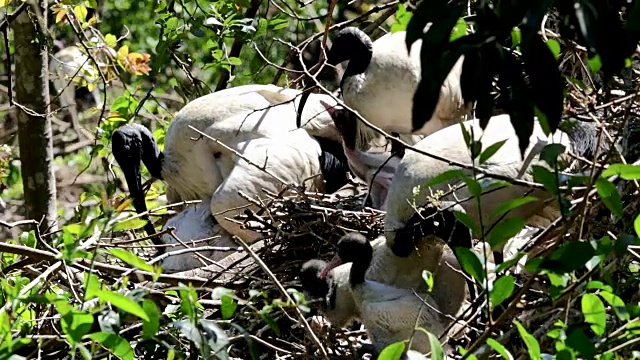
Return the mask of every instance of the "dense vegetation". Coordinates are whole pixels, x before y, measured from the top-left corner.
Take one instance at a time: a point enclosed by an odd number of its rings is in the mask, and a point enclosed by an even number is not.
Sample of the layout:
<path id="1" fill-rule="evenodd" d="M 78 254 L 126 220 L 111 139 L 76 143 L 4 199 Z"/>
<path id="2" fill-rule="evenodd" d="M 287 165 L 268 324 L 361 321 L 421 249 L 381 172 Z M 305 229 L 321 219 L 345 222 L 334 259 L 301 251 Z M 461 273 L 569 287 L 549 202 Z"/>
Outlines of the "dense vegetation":
<path id="1" fill-rule="evenodd" d="M 163 275 L 156 259 L 150 260 L 148 241 L 136 241 L 145 222 L 135 216 L 109 146 L 113 131 L 124 123 L 137 122 L 149 127 L 162 148 L 165 133 L 176 111 L 195 98 L 227 87 L 256 83 L 303 87 L 309 76 L 315 75 L 333 91 L 339 82 L 332 73 L 313 74 L 309 71 L 321 58 L 326 25 L 333 31 L 351 24 L 368 30 L 373 39 L 385 31 L 408 30 L 412 39 L 423 38 L 423 64 L 423 78 L 436 79 L 422 84 L 416 95 L 426 98 L 414 112 L 433 112 L 435 95 L 447 71 L 461 54 L 466 56 L 463 77 L 464 99 L 477 102 L 476 115 L 483 119 L 502 111 L 511 114 L 520 138 L 528 138 L 534 113 L 552 130 L 565 114 L 602 124 L 603 135 L 621 143 L 602 159 L 584 159 L 594 172 L 562 187 L 556 170 L 534 169 L 536 182 L 557 196 L 563 207 L 563 216 L 536 239 L 545 249 L 527 261 L 526 270 L 535 275 L 523 282 L 515 261 L 507 262 L 486 297 L 482 311 L 493 311 L 488 321 L 470 318 L 471 334 L 458 353 L 465 358 L 640 359 L 640 239 L 639 165 L 628 165 L 639 159 L 637 98 L 640 75 L 637 47 L 640 36 L 640 4 L 632 1 L 489 1 L 465 2 L 425 1 L 417 5 L 409 2 L 340 1 L 329 17 L 330 1 L 184 0 L 180 1 L 70 0 L 50 2 L 45 10 L 50 22 L 37 39 L 50 47 L 54 38 L 89 53 L 96 76 L 78 84 L 100 89 L 106 105 L 81 113 L 82 129 L 73 129 L 51 100 L 58 229 L 32 228 L 37 219 L 25 219 L 25 195 L 17 140 L 20 127 L 16 115 L 21 109 L 13 98 L 16 34 L 12 24 L 19 12 L 29 12 L 35 25 L 39 15 L 20 0 L 0 0 L 4 54 L 0 90 L 0 242 L 1 261 L 0 358 L 197 358 L 354 357 L 361 330 L 322 329 L 317 338 L 307 320 L 310 308 L 295 277 L 302 261 L 327 254 L 331 244 L 295 245 L 303 232 L 314 232 L 335 243 L 338 226 L 380 233 L 380 214 L 343 215 L 336 209 L 351 209 L 352 204 L 292 197 L 271 199 L 263 211 L 277 207 L 282 212 L 307 214 L 303 221 L 278 218 L 270 224 L 281 231 L 257 254 L 245 250 L 246 258 L 261 257 L 265 262 L 251 269 L 251 277 L 218 273 L 208 280 L 201 272 Z M 151 214 L 165 220 L 177 212 L 167 204 L 163 182 L 154 181 L 146 194 Z M 493 245 L 506 240 L 524 227 L 524 221 L 503 221 L 486 236 Z M 469 252 L 462 267 L 481 285 L 489 274 L 480 258 Z M 397 360 L 404 344 L 390 346 L 380 358 Z M 542 153 L 553 169 L 559 148 L 549 147 Z M 468 141 L 474 157 L 488 158 L 473 141 Z M 481 189 L 477 179 L 466 178 L 468 187 Z M 436 338 L 432 358 L 442 358 Z M 325 210 L 314 213 L 305 201 Z M 434 23 L 428 32 L 420 31 L 428 21 Z M 504 212 L 523 203 L 505 204 Z"/>

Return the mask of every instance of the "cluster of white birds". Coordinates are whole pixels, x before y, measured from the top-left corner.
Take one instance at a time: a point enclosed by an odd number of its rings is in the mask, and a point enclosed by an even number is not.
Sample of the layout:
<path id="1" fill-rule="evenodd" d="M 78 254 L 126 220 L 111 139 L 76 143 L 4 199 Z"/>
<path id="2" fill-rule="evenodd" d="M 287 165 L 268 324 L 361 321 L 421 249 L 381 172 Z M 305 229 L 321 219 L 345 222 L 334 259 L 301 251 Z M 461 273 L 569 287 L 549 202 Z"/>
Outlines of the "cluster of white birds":
<path id="1" fill-rule="evenodd" d="M 191 241 L 216 237 L 210 245 L 235 247 L 234 235 L 251 244 L 259 235 L 227 219 L 253 206 L 238 193 L 254 198 L 264 191 L 278 192 L 289 184 L 304 185 L 307 190 L 334 192 L 347 183 L 348 169 L 371 185 L 372 206 L 386 211 L 384 236 L 370 243 L 360 235 L 348 234 L 338 243 L 338 255 L 330 264 L 314 259 L 304 264 L 301 275 L 304 290 L 312 296 L 326 298 L 320 310 L 334 325 L 343 326 L 353 319 L 360 319 L 367 328 L 376 353 L 392 342 L 410 339 L 416 323 L 436 335 L 455 334 L 454 318 L 465 308 L 468 283 L 451 249 L 455 246 L 471 247 L 471 231 L 455 220 L 451 209 L 466 212 L 474 221 L 489 224 L 497 220 L 493 213 L 501 203 L 528 195 L 531 188 L 524 185 L 513 185 L 482 194 L 480 206 L 476 200 L 466 200 L 455 206 L 447 201 L 471 198 L 471 192 L 464 186 L 441 199 L 451 210 L 439 212 L 430 206 L 431 216 L 442 215 L 445 220 L 428 222 L 416 215 L 416 209 L 427 204 L 429 195 L 439 190 L 447 191 L 461 181 L 453 179 L 428 187 L 424 184 L 454 168 L 470 176 L 472 164 L 484 172 L 531 182 L 533 178 L 528 170 L 531 164 L 544 166 L 538 155 L 540 142 L 559 143 L 578 155 L 598 151 L 595 126 L 579 123 L 570 133 L 557 132 L 547 138 L 537 122 L 524 160 L 520 155 L 517 137 L 507 115 L 494 116 L 484 131 L 477 120 L 463 121 L 472 109 L 461 96 L 460 79 L 463 58 L 458 61 L 444 83 L 435 112 L 420 131 L 411 132 L 411 110 L 414 93 L 420 79 L 420 40 L 407 52 L 404 31 L 386 35 L 374 42 L 358 28 L 346 28 L 338 33 L 328 54 L 328 62 L 334 64 L 349 60 L 341 85 L 342 98 L 345 104 L 382 130 L 397 133 L 407 144 L 442 158 L 437 160 L 409 149 L 402 155 L 390 151 L 380 142 L 382 138 L 341 106 L 329 95 L 311 94 L 302 111 L 302 127 L 296 127 L 296 117 L 300 91 L 269 85 L 247 85 L 220 91 L 191 101 L 177 114 L 165 136 L 164 152 L 160 151 L 150 131 L 137 124 L 124 125 L 114 132 L 112 140 L 113 155 L 125 174 L 136 212 L 147 213 L 141 181 L 141 161 L 153 177 L 167 182 L 167 197 L 170 202 L 202 200 L 200 204 L 187 208 L 164 224 L 176 228 L 175 234 L 163 234 L 158 243 L 187 245 Z M 530 193 L 540 200 L 527 203 L 508 213 L 507 217 L 522 217 L 530 226 L 541 226 L 553 220 L 558 213 L 557 205 L 545 202 L 552 196 L 539 188 Z M 186 270 L 223 258 L 228 252 L 210 251 L 197 258 L 191 253 L 169 256 L 162 262 L 166 272 Z M 460 127 L 459 123 L 481 140 L 483 149 L 499 141 L 506 141 L 484 164 L 473 163 Z M 429 351 L 429 339 L 418 331 L 411 344 L 413 349 L 423 352 Z M 433 289 L 428 294 L 422 275 L 423 270 L 430 270 L 436 279 Z M 491 187 L 492 181 L 488 177 L 479 180 L 483 188 Z M 155 229 L 147 216 L 147 234 L 155 234 Z M 502 262 L 502 249 L 495 249 L 494 260 Z M 441 159 L 453 160 L 461 168 Z"/>
<path id="2" fill-rule="evenodd" d="M 192 101 L 179 111 L 165 135 L 164 152 L 160 151 L 150 131 L 139 124 L 129 124 L 116 129 L 112 138 L 113 155 L 124 173 L 137 213 L 145 213 L 147 209 L 141 184 L 140 163 L 143 162 L 151 175 L 167 182 L 167 199 L 172 203 L 189 200 L 202 200 L 204 204 L 186 209 L 165 224 L 165 228 L 172 226 L 176 228 L 175 234 L 163 234 L 158 243 L 174 244 L 218 236 L 211 244 L 221 248 L 237 246 L 232 237 L 237 236 L 248 243 L 256 242 L 260 234 L 247 230 L 229 219 L 253 206 L 239 194 L 239 190 L 251 198 L 262 195 L 264 190 L 277 193 L 289 185 L 303 185 L 307 191 L 333 192 L 347 183 L 347 166 L 340 142 L 340 137 L 332 119 L 321 104 L 320 100 L 337 105 L 329 95 L 313 94 L 303 112 L 304 127 L 296 128 L 296 109 L 301 91 L 269 85 L 246 85 L 219 91 Z M 183 271 L 202 264 L 191 252 L 165 258 L 163 265 L 165 271 Z M 217 261 L 229 254 L 223 251 L 202 252 L 208 261 Z M 149 222 L 144 230 L 150 235 L 156 233 L 153 225 Z M 193 128 L 208 136 L 193 140 L 200 135 Z M 182 243 L 171 250 L 183 248 Z"/>
<path id="3" fill-rule="evenodd" d="M 362 236 L 348 234 L 339 241 L 335 260 L 328 264 L 318 260 L 311 260 L 303 265 L 301 278 L 305 292 L 311 296 L 324 298 L 320 310 L 334 325 L 343 326 L 351 319 L 359 319 L 368 331 L 376 353 L 390 343 L 410 339 L 417 325 L 437 335 L 454 335 L 458 332 L 452 320 L 468 306 L 465 277 L 461 272 L 444 269 L 459 269 L 459 264 L 451 252 L 453 246 L 471 247 L 470 230 L 456 220 L 451 211 L 464 212 L 478 224 L 482 222 L 488 228 L 505 214 L 498 210 L 503 203 L 530 195 L 538 199 L 506 212 L 505 218 L 516 217 L 523 218 L 528 226 L 506 244 L 509 258 L 531 238 L 531 233 L 559 217 L 557 202 L 548 202 L 553 196 L 543 189 L 520 185 L 533 182 L 530 165 L 549 166 L 539 158 L 541 148 L 548 143 L 562 144 L 566 148 L 560 160 L 567 160 L 569 152 L 581 156 L 591 156 L 607 147 L 597 142 L 597 130 L 594 124 L 575 122 L 568 132 L 558 131 L 547 137 L 536 120 L 524 158 L 520 155 L 519 142 L 508 115 L 493 116 L 483 131 L 477 119 L 465 120 L 472 107 L 462 97 L 460 86 L 462 59 L 457 62 L 443 84 L 436 111 L 420 130 L 412 132 L 411 110 L 414 93 L 420 79 L 420 40 L 407 53 L 404 32 L 388 34 L 373 43 L 362 31 L 349 27 L 338 33 L 328 54 L 328 62 L 334 64 L 349 60 L 341 85 L 343 103 L 375 126 L 389 133 L 397 133 L 399 137 L 418 151 L 407 149 L 401 155 L 382 147 L 379 134 L 360 121 L 343 107 L 325 104 L 343 138 L 343 145 L 350 170 L 371 185 L 371 204 L 385 211 L 385 234 L 370 245 Z M 459 177 L 428 186 L 424 185 L 455 168 L 470 177 L 473 165 L 481 172 L 524 181 L 514 185 L 499 188 L 489 176 L 477 179 L 484 191 L 478 202 Z M 461 127 L 453 124 L 460 124 L 482 144 L 482 150 L 498 142 L 505 142 L 484 164 L 473 163 Z M 428 221 L 429 216 L 417 215 L 415 209 L 428 205 L 439 191 L 446 195 L 439 198 L 443 211 L 439 214 L 450 220 Z M 413 350 L 429 352 L 429 339 L 418 330 L 410 343 Z M 421 276 L 423 270 L 434 272 L 435 286 L 428 294 Z M 496 249 L 490 258 L 497 264 L 503 261 L 503 246 Z M 474 247 L 480 256 L 485 248 Z M 431 158 L 419 152 L 435 155 Z M 483 234 L 473 233 L 476 239 Z"/>

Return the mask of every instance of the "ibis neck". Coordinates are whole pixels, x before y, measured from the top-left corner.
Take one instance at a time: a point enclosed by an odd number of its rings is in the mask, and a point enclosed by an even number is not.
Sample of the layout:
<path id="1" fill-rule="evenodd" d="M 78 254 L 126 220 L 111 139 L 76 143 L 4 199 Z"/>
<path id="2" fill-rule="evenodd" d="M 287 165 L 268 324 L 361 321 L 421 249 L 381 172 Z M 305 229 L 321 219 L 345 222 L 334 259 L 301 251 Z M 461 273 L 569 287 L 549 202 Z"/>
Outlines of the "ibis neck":
<path id="1" fill-rule="evenodd" d="M 351 286 L 361 285 L 365 282 L 365 278 L 366 272 L 369 267 L 372 260 L 372 250 L 371 246 L 368 242 L 369 246 L 360 254 L 359 254 L 358 258 L 353 261 L 352 266 L 350 271 L 349 280 Z"/>
<path id="2" fill-rule="evenodd" d="M 361 41 L 356 42 L 352 49 L 349 50 L 349 62 L 342 78 L 340 87 L 343 88 L 345 80 L 354 76 L 364 73 L 370 65 L 373 55 L 372 43 L 361 39 Z"/>
<path id="3" fill-rule="evenodd" d="M 321 150 L 321 154 L 319 158 L 322 175 L 326 183 L 324 191 L 326 193 L 333 193 L 348 183 L 347 173 L 349 170 L 347 159 L 343 151 L 340 143 L 335 141 L 320 137 L 314 137 L 319 143 Z"/>

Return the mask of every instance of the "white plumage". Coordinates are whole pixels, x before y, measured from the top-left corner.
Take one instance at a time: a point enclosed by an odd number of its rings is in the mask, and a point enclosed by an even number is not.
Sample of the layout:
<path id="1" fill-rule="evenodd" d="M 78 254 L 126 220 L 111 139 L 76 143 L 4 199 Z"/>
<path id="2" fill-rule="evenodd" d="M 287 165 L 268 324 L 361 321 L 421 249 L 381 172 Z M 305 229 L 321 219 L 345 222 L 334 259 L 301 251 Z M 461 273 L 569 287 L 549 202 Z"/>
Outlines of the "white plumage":
<path id="1" fill-rule="evenodd" d="M 471 110 L 463 101 L 460 85 L 463 57 L 458 60 L 443 83 L 435 111 L 422 128 L 413 132 L 412 119 L 413 98 L 421 77 L 421 69 L 420 52 L 422 40 L 415 41 L 408 53 L 405 43 L 406 32 L 402 31 L 385 35 L 374 42 L 362 31 L 353 26 L 342 30 L 338 33 L 328 54 L 328 61 L 334 65 L 349 59 L 349 64 L 343 76 L 341 87 L 343 100 L 346 105 L 355 110 L 364 118 L 385 131 L 398 133 L 403 140 L 410 144 L 416 143 L 421 137 L 416 135 L 428 135 L 440 129 L 455 123 Z M 366 150 L 372 141 L 381 136 L 358 120 L 356 148 Z"/>
<path id="2" fill-rule="evenodd" d="M 420 206 L 427 202 L 427 197 L 438 191 L 446 192 L 461 181 L 454 179 L 426 188 L 424 185 L 437 176 L 457 167 L 413 151 L 407 150 L 396 171 L 386 198 L 385 234 L 390 243 L 394 243 L 396 230 L 401 229 L 415 212 L 412 204 Z M 537 201 L 527 203 L 508 212 L 505 218 L 516 217 L 524 218 L 531 226 L 546 226 L 560 215 L 555 201 L 545 206 L 544 201 L 553 197 L 543 189 L 536 189 L 529 193 L 530 187 L 522 185 L 513 185 L 489 192 L 488 187 L 497 180 L 486 178 L 478 181 L 484 190 L 481 199 L 482 220 L 486 229 L 499 219 L 491 213 L 504 202 L 528 195 L 536 197 Z M 523 167 L 524 163 L 519 150 L 519 143 L 508 115 L 501 115 L 491 118 L 487 127 L 484 131 L 480 128 L 478 120 L 469 120 L 462 124 L 468 129 L 472 129 L 476 140 L 482 136 L 482 150 L 499 141 L 506 140 L 500 149 L 484 164 L 475 166 L 491 173 L 515 179 Z M 568 133 L 557 131 L 549 137 L 545 136 L 537 120 L 525 155 L 525 159 L 540 139 L 549 143 L 557 143 L 565 145 L 566 149 L 581 155 L 590 152 L 598 151 L 596 127 L 592 124 L 577 122 L 573 129 Z M 415 147 L 420 150 L 467 165 L 472 165 L 470 154 L 459 126 L 453 126 L 441 130 L 420 141 Z M 471 195 L 469 188 L 465 186 L 442 199 L 453 201 L 457 199 L 464 200 L 461 204 L 465 211 L 479 224 L 481 215 L 476 199 L 468 199 Z M 524 171 L 520 180 L 533 181 L 533 177 L 530 171 Z M 545 165 L 537 154 L 533 159 L 532 164 Z M 472 170 L 464 169 L 466 175 L 472 174 Z M 479 238 L 480 234 L 475 233 L 475 237 Z M 414 193 L 416 186 L 418 191 Z"/>
<path id="3" fill-rule="evenodd" d="M 248 202 L 237 193 L 241 191 L 253 198 L 262 194 L 262 189 L 278 192 L 284 185 L 278 180 L 240 158 L 229 148 L 289 184 L 304 184 L 311 191 L 325 191 L 323 176 L 331 187 L 339 187 L 346 183 L 346 164 L 342 166 L 340 160 L 332 164 L 329 157 L 342 155 L 336 131 L 331 119 L 317 99 L 331 102 L 331 97 L 322 95 L 312 96 L 303 114 L 304 127 L 297 130 L 295 106 L 299 92 L 270 85 L 248 85 L 221 91 L 194 100 L 179 111 L 166 133 L 164 153 L 159 150 L 149 130 L 140 125 L 130 124 L 119 128 L 113 135 L 113 153 L 126 176 L 136 209 L 140 213 L 146 211 L 139 173 L 139 164 L 142 160 L 153 177 L 167 181 L 169 202 L 189 200 L 207 199 L 210 213 L 214 215 L 219 226 L 227 232 L 215 245 L 225 242 L 234 234 L 251 243 L 257 238 L 257 233 L 241 229 L 239 225 L 224 219 L 242 211 Z M 226 146 L 206 138 L 201 138 L 189 125 L 218 140 Z M 156 231 L 148 223 L 145 229 L 150 234 Z M 212 258 L 220 258 L 225 254 L 212 254 Z M 174 241 L 165 235 L 162 241 Z M 184 213 L 183 217 L 198 216 Z"/>
<path id="4" fill-rule="evenodd" d="M 207 138 L 194 141 L 199 135 L 188 127 L 192 126 L 241 153 L 245 153 L 245 147 L 249 145 L 249 140 L 285 133 L 295 130 L 295 111 L 293 98 L 300 93 L 296 90 L 284 89 L 270 85 L 248 85 L 221 91 L 201 97 L 191 102 L 178 112 L 165 136 L 165 158 L 162 169 L 162 176 L 182 200 L 197 199 L 213 194 L 234 165 L 231 154 L 225 147 Z M 332 138 L 331 119 L 323 113 L 325 107 L 318 107 L 316 101 L 310 101 L 302 117 L 307 124 L 303 127 L 309 134 Z M 327 101 L 332 101 L 329 96 L 316 95 Z M 308 120 L 317 115 L 312 121 Z"/>
<path id="5" fill-rule="evenodd" d="M 348 234 L 338 244 L 338 254 L 330 264 L 316 260 L 308 261 L 303 267 L 301 277 L 305 290 L 312 295 L 327 296 L 322 306 L 322 313 L 336 326 L 344 326 L 354 318 L 362 321 L 370 335 L 375 351 L 379 353 L 385 347 L 393 342 L 407 340 L 412 336 L 414 327 L 418 318 L 418 325 L 439 336 L 445 331 L 462 308 L 466 294 L 464 277 L 460 274 L 460 267 L 452 252 L 440 239 L 433 237 L 426 237 L 419 242 L 420 251 L 413 254 L 411 259 L 400 259 L 392 255 L 382 237 L 370 244 L 360 235 Z M 429 352 L 429 342 L 427 336 L 417 332 L 412 341 L 412 348 L 421 352 Z M 421 277 L 422 270 L 430 270 L 434 275 L 435 279 L 433 291 L 427 295 L 424 281 Z M 323 284 L 319 283 L 328 272 L 329 276 L 326 280 L 326 294 L 321 293 Z M 422 300 L 414 295 L 414 291 L 428 303 L 423 305 Z M 323 267 L 325 269 L 318 274 L 318 270 Z M 341 263 L 354 263 L 335 266 Z"/>
<path id="6" fill-rule="evenodd" d="M 208 245 L 217 246 L 234 246 L 231 236 L 216 223 L 211 215 L 209 207 L 209 202 L 205 200 L 195 205 L 189 206 L 167 221 L 163 229 L 164 230 L 170 227 L 175 227 L 174 234 L 175 238 L 170 234 L 162 234 L 162 242 L 166 244 L 177 244 L 173 247 L 169 247 L 167 251 L 175 251 L 185 248 L 178 240 L 189 247 L 200 247 Z M 163 260 L 162 265 L 165 272 L 173 272 L 182 271 L 209 264 L 205 260 L 204 262 L 192 253 L 170 256 Z M 206 258 L 213 260 L 217 260 L 214 252 L 209 250 L 203 250 L 198 253 Z"/>

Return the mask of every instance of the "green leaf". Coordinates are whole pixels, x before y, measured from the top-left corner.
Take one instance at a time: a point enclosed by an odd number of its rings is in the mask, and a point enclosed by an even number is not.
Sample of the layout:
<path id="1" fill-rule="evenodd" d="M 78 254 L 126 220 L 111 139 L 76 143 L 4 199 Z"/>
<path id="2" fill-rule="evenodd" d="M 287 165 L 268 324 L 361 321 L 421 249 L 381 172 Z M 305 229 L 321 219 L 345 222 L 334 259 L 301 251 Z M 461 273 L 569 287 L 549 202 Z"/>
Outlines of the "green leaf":
<path id="1" fill-rule="evenodd" d="M 221 297 L 221 310 L 223 319 L 227 320 L 228 319 L 232 317 L 235 313 L 237 306 L 236 302 L 234 301 L 233 297 L 232 297 L 228 295 L 225 295 Z"/>
<path id="2" fill-rule="evenodd" d="M 545 42 L 551 51 L 555 59 L 558 60 L 560 54 L 561 48 L 560 50 L 560 45 L 558 41 L 554 39 L 550 39 Z"/>
<path id="3" fill-rule="evenodd" d="M 469 249 L 461 247 L 454 248 L 454 250 L 461 266 L 465 272 L 469 274 L 475 278 L 479 283 L 483 283 L 484 279 L 484 274 L 483 267 L 477 254 Z"/>
<path id="4" fill-rule="evenodd" d="M 378 356 L 378 360 L 400 360 L 404 351 L 405 347 L 405 342 L 397 342 L 389 345 L 382 350 Z"/>
<path id="5" fill-rule="evenodd" d="M 442 345 L 437 337 L 433 334 L 429 332 L 427 332 L 429 340 L 431 353 L 431 360 L 443 360 L 444 358 L 444 353 Z"/>
<path id="6" fill-rule="evenodd" d="M 602 63 L 599 55 L 596 54 L 595 56 L 588 58 L 587 57 L 587 61 L 588 65 L 592 72 L 597 73 L 599 72 L 602 66 Z"/>
<path id="7" fill-rule="evenodd" d="M 132 348 L 128 341 L 121 337 L 117 335 L 112 333 L 102 332 L 92 333 L 86 336 L 90 339 L 97 342 L 107 349 L 119 358 L 126 360 L 134 360 L 134 353 Z"/>
<path id="8" fill-rule="evenodd" d="M 490 293 L 490 297 L 491 303 L 494 309 L 511 296 L 515 287 L 515 281 L 513 277 L 509 275 L 506 275 L 501 277 L 494 283 Z"/>
<path id="9" fill-rule="evenodd" d="M 462 179 L 466 184 L 470 192 L 475 198 L 479 198 L 482 194 L 482 189 L 479 183 L 476 179 L 470 177 L 466 177 Z"/>
<path id="10" fill-rule="evenodd" d="M 522 252 L 518 252 L 514 257 L 510 259 L 505 261 L 501 264 L 496 267 L 493 271 L 495 273 L 499 273 L 509 268 L 519 262 L 520 260 L 526 253 Z"/>
<path id="11" fill-rule="evenodd" d="M 125 296 L 117 293 L 108 291 L 99 290 L 86 291 L 91 296 L 96 296 L 101 300 L 109 303 L 119 308 L 124 311 L 128 312 L 139 317 L 143 320 L 150 321 L 150 319 L 147 314 L 144 310 L 139 304 Z"/>
<path id="12" fill-rule="evenodd" d="M 599 293 L 599 294 L 613 309 L 620 320 L 624 321 L 625 320 L 629 320 L 629 315 L 627 311 L 626 306 L 623 300 L 615 294 L 611 292 L 607 291 L 603 291 Z"/>
<path id="13" fill-rule="evenodd" d="M 468 147 L 470 151 L 471 159 L 474 160 L 481 154 L 482 147 L 482 143 L 480 141 L 472 140 Z"/>
<path id="14" fill-rule="evenodd" d="M 610 292 L 614 290 L 609 285 L 605 285 L 603 282 L 595 280 L 592 280 L 587 283 L 586 289 L 598 289 Z"/>
<path id="15" fill-rule="evenodd" d="M 545 145 L 539 156 L 541 160 L 547 162 L 550 166 L 554 166 L 557 162 L 558 157 L 566 151 L 566 147 L 564 145 L 555 143 Z"/>
<path id="16" fill-rule="evenodd" d="M 74 14 L 80 23 L 82 23 L 86 22 L 86 17 L 88 12 L 86 7 L 82 5 L 78 5 L 73 8 L 73 10 Z"/>
<path id="17" fill-rule="evenodd" d="M 548 277 L 552 286 L 563 288 L 567 286 L 571 278 L 568 274 L 559 274 L 552 272 L 548 271 L 547 274 Z"/>
<path id="18" fill-rule="evenodd" d="M 451 169 L 437 175 L 429 180 L 424 186 L 426 187 L 430 187 L 446 182 L 456 179 L 462 178 L 466 176 L 462 170 L 458 169 Z"/>
<path id="19" fill-rule="evenodd" d="M 121 249 L 115 248 L 110 250 L 110 253 L 129 265 L 134 266 L 139 269 L 150 272 L 154 272 L 154 267 L 136 255 L 132 252 Z"/>
<path id="20" fill-rule="evenodd" d="M 502 63 L 498 70 L 498 86 L 504 90 L 504 94 L 510 101 L 506 109 L 512 125 L 518 139 L 520 154 L 524 159 L 524 153 L 529 144 L 531 135 L 534 127 L 534 116 L 535 118 L 534 103 L 535 98 L 531 92 L 530 85 L 524 81 L 523 76 L 524 69 L 520 60 L 515 57 L 515 55 L 509 52 L 503 52 L 503 56 Z M 524 33 L 523 35 L 523 44 L 524 42 Z"/>
<path id="21" fill-rule="evenodd" d="M 486 343 L 492 348 L 499 354 L 501 355 L 503 359 L 509 360 L 513 358 L 512 356 L 506 348 L 501 344 L 497 341 L 492 338 L 488 338 Z"/>
<path id="22" fill-rule="evenodd" d="M 477 34 L 473 34 L 459 38 L 449 44 L 449 39 L 453 29 L 465 8 L 464 4 L 457 2 L 435 6 L 433 2 L 420 3 L 407 27 L 407 35 L 404 42 L 410 47 L 411 41 L 420 37 L 417 33 L 421 33 L 426 24 L 419 24 L 429 17 L 439 17 L 439 21 L 433 22 L 427 32 L 422 35 L 422 43 L 420 51 L 421 69 L 421 79 L 414 94 L 412 110 L 412 129 L 417 130 L 423 128 L 424 124 L 433 114 L 436 107 L 443 83 L 460 57 L 473 48 L 477 48 L 485 40 L 483 36 Z"/>
<path id="23" fill-rule="evenodd" d="M 471 230 L 473 234 L 477 233 L 478 226 L 474 219 L 468 214 L 464 212 L 454 210 L 454 214 L 457 220 L 459 221 Z"/>
<path id="24" fill-rule="evenodd" d="M 429 271 L 427 270 L 423 270 L 422 275 L 423 281 L 424 279 L 426 286 L 427 284 L 427 292 L 431 292 L 433 288 L 434 284 L 434 278 L 433 274 Z"/>
<path id="25" fill-rule="evenodd" d="M 286 28 L 289 24 L 288 20 L 284 19 L 281 19 L 276 18 L 269 20 L 269 27 L 273 30 L 278 30 Z"/>
<path id="26" fill-rule="evenodd" d="M 272 316 L 265 312 L 260 312 L 260 316 L 263 321 L 275 332 L 277 336 L 280 336 L 281 332 L 276 321 L 274 320 Z"/>
<path id="27" fill-rule="evenodd" d="M 569 273 L 583 267 L 595 254 L 595 250 L 591 244 L 584 242 L 570 242 L 564 244 L 541 262 L 540 267 L 561 274 Z"/>
<path id="28" fill-rule="evenodd" d="M 521 42 L 521 32 L 519 28 L 515 27 L 511 30 L 511 33 L 512 47 L 515 48 L 519 46 Z"/>
<path id="29" fill-rule="evenodd" d="M 531 167 L 533 175 L 534 181 L 542 184 L 548 192 L 549 191 L 552 195 L 557 195 L 559 191 L 557 181 L 555 174 L 548 169 L 542 166 L 538 165 L 532 165 Z"/>
<path id="30" fill-rule="evenodd" d="M 62 331 L 68 337 L 67 339 L 70 344 L 77 344 L 81 342 L 84 335 L 89 332 L 93 324 L 94 319 L 92 315 L 83 311 L 78 310 L 72 307 L 70 304 L 63 300 L 64 301 L 56 301 L 54 304 L 61 316 L 60 322 Z"/>
<path id="31" fill-rule="evenodd" d="M 450 37 L 450 41 L 453 41 L 457 39 L 466 35 L 467 35 L 467 25 L 463 17 L 459 18 L 455 26 L 454 27 Z"/>
<path id="32" fill-rule="evenodd" d="M 565 349 L 558 350 L 556 353 L 555 359 L 558 360 L 574 360 L 576 359 L 574 353 L 569 349 L 565 348 Z"/>
<path id="33" fill-rule="evenodd" d="M 394 33 L 400 31 L 405 31 L 408 23 L 411 19 L 413 14 L 411 12 L 407 11 L 405 6 L 403 3 L 399 3 L 395 15 L 395 21 L 391 28 L 391 32 Z"/>
<path id="34" fill-rule="evenodd" d="M 143 299 L 142 306 L 149 319 L 148 321 L 144 320 L 142 321 L 143 333 L 143 337 L 146 339 L 152 338 L 157 332 L 159 328 L 160 324 L 159 325 L 160 314 L 158 309 L 154 301 L 147 299 Z"/>
<path id="35" fill-rule="evenodd" d="M 178 18 L 176 17 L 171 17 L 165 22 L 166 30 L 171 31 L 176 30 L 176 29 L 178 26 Z M 207 20 L 209 20 L 208 18 Z"/>
<path id="36" fill-rule="evenodd" d="M 528 203 L 533 202 L 539 200 L 533 196 L 526 196 L 524 197 L 515 199 L 503 202 L 499 205 L 491 212 L 490 217 L 493 218 L 497 218 L 501 216 L 509 211 Z"/>
<path id="37" fill-rule="evenodd" d="M 128 220 L 117 223 L 112 229 L 114 232 L 126 230 L 133 230 L 141 228 L 146 224 L 146 220 L 145 220 L 138 218 L 134 218 Z"/>
<path id="38" fill-rule="evenodd" d="M 483 151 L 482 152 L 479 158 L 479 164 L 483 164 L 493 156 L 504 144 L 507 140 L 506 138 L 505 140 L 499 141 L 489 146 Z"/>
<path id="39" fill-rule="evenodd" d="M 228 60 L 231 65 L 233 66 L 237 66 L 242 65 L 242 60 L 240 58 L 234 57 L 230 57 Z"/>
<path id="40" fill-rule="evenodd" d="M 587 336 L 582 328 L 574 326 L 567 331 L 566 345 L 575 350 L 579 352 L 584 358 L 589 359 L 594 359 L 595 353 L 595 349 L 594 345 L 590 336 Z"/>
<path id="41" fill-rule="evenodd" d="M 115 47 L 117 44 L 117 38 L 115 35 L 111 34 L 106 34 L 105 37 L 105 42 L 108 46 L 113 47 Z"/>
<path id="42" fill-rule="evenodd" d="M 596 188 L 598 193 L 605 204 L 616 216 L 621 217 L 623 216 L 623 207 L 621 198 L 619 194 L 615 185 L 606 179 L 600 178 L 596 180 Z"/>
<path id="43" fill-rule="evenodd" d="M 613 164 L 603 171 L 601 177 L 606 178 L 616 175 L 625 180 L 636 180 L 640 179 L 640 165 L 635 165 L 623 164 L 619 163 L 617 164 Z"/>
<path id="44" fill-rule="evenodd" d="M 535 338 L 530 334 L 527 331 L 521 324 L 521 323 L 514 319 L 514 324 L 515 324 L 519 333 L 526 345 L 531 360 L 540 360 L 540 348 L 539 344 Z"/>
<path id="45" fill-rule="evenodd" d="M 86 288 L 88 292 L 95 290 L 100 290 L 102 284 L 100 280 L 97 275 L 93 274 L 94 273 L 85 272 L 84 275 L 84 285 Z"/>
<path id="46" fill-rule="evenodd" d="M 639 214 L 634 221 L 634 228 L 636 233 L 639 238 L 640 236 L 640 214 Z"/>
<path id="47" fill-rule="evenodd" d="M 591 329 L 596 335 L 601 336 L 605 333 L 606 327 L 606 312 L 605 307 L 603 303 L 597 295 L 588 293 L 582 296 L 581 303 L 581 308 L 584 316 L 587 323 L 591 324 Z"/>
<path id="48" fill-rule="evenodd" d="M 526 223 L 524 219 L 520 218 L 505 218 L 496 225 L 491 230 L 487 237 L 490 245 L 494 249 L 500 246 L 518 234 L 524 227 Z"/>

